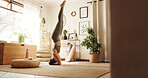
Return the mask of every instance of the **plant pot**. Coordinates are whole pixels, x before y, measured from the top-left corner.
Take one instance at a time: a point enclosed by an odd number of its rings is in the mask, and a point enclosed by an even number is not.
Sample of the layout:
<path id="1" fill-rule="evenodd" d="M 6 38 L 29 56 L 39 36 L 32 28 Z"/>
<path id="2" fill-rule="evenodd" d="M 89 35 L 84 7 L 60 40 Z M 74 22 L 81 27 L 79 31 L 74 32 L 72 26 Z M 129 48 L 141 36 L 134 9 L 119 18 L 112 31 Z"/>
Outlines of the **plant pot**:
<path id="1" fill-rule="evenodd" d="M 18 42 L 21 43 L 23 43 L 25 38 L 24 37 L 21 33 L 18 38 Z"/>
<path id="2" fill-rule="evenodd" d="M 65 34 L 63 38 L 65 40 L 67 40 L 67 36 Z"/>
<path id="3" fill-rule="evenodd" d="M 99 53 L 94 53 L 90 54 L 90 60 L 88 60 L 92 63 L 98 63 L 99 61 Z"/>

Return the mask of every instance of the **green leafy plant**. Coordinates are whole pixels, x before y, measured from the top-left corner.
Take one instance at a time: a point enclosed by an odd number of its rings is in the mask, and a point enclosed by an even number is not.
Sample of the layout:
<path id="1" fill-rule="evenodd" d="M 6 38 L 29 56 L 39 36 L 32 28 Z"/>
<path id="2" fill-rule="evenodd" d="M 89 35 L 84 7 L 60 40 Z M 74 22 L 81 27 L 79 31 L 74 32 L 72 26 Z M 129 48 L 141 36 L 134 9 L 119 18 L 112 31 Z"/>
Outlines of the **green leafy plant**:
<path id="1" fill-rule="evenodd" d="M 65 36 L 67 32 L 66 28 L 63 32 L 63 33 Z"/>
<path id="2" fill-rule="evenodd" d="M 98 37 L 96 37 L 94 32 L 92 28 L 88 28 L 87 31 L 89 35 L 89 37 L 88 35 L 85 39 L 84 37 L 84 41 L 80 44 L 83 46 L 87 47 L 87 49 L 90 49 L 90 54 L 95 53 L 100 53 L 99 47 L 100 49 L 101 45 L 98 41 L 97 38 Z"/>
<path id="3" fill-rule="evenodd" d="M 9 38 L 9 39 L 13 37 L 11 36 L 18 36 L 18 42 L 20 43 L 24 42 L 25 39 L 29 39 L 30 42 L 32 42 L 32 40 L 31 35 L 27 32 L 25 32 L 25 29 L 23 29 L 18 26 L 18 31 L 16 33 L 16 31 L 11 34 Z"/>
<path id="4" fill-rule="evenodd" d="M 41 36 L 43 40 L 44 38 L 44 34 L 48 31 L 44 29 L 46 22 L 46 20 L 43 16 L 42 18 L 40 26 L 41 30 Z"/>

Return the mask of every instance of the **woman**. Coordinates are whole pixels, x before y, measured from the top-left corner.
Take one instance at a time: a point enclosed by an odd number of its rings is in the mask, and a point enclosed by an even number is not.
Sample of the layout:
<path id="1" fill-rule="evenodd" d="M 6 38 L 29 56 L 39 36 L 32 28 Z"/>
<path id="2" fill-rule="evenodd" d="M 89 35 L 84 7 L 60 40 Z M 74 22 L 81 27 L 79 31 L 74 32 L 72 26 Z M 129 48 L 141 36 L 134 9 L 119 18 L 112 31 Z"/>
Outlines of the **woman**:
<path id="1" fill-rule="evenodd" d="M 55 46 L 54 44 L 53 52 L 54 58 L 50 60 L 49 64 L 52 65 L 61 65 L 61 59 L 59 55 L 61 43 L 60 42 L 60 35 L 62 34 L 63 26 L 63 10 L 66 0 L 64 0 L 62 4 L 59 6 L 61 7 L 58 17 L 58 22 L 54 31 L 52 35 L 52 39 L 53 39 Z"/>

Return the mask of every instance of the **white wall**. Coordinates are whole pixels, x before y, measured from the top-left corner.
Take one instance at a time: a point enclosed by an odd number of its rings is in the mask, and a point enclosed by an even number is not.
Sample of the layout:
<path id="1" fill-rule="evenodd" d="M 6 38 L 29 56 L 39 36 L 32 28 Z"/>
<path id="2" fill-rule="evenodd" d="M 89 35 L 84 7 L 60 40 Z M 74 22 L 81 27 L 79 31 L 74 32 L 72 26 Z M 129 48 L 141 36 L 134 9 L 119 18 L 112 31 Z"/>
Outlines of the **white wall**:
<path id="1" fill-rule="evenodd" d="M 79 22 L 84 21 L 90 21 L 90 26 L 93 27 L 92 24 L 92 8 L 91 4 L 87 4 L 87 1 L 91 1 L 89 0 L 83 0 L 76 2 L 77 1 L 73 2 L 70 2 L 66 3 L 64 10 L 64 13 L 66 17 L 66 24 L 64 28 L 65 29 L 69 30 L 67 31 L 69 32 L 73 32 L 74 28 L 75 30 L 76 28 L 77 34 L 79 33 Z M 58 21 L 58 14 L 60 9 L 60 5 L 56 5 L 58 6 L 54 6 L 47 10 L 50 10 L 51 16 L 49 19 L 51 23 L 50 24 L 48 28 L 50 29 L 48 29 L 51 33 L 53 32 L 56 25 Z M 88 11 L 89 9 L 88 13 L 88 15 L 89 13 L 88 18 L 80 19 L 79 16 L 79 8 L 81 7 L 85 7 L 83 6 L 88 6 Z M 89 59 L 89 50 L 88 50 L 84 47 L 81 46 L 80 49 L 81 57 L 79 58 L 84 59 Z M 78 34 L 78 39 L 79 37 L 80 41 L 81 43 L 86 36 L 80 36 Z M 77 15 L 74 17 L 71 16 L 71 12 L 73 11 L 76 11 Z"/>
<path id="2" fill-rule="evenodd" d="M 50 26 L 51 21 L 52 20 L 48 18 L 51 18 L 51 14 L 50 11 L 49 13 L 50 9 L 48 6 L 42 5 L 43 6 L 42 11 L 42 18 L 43 16 L 46 20 L 46 21 L 45 25 L 44 30 L 47 30 L 47 32 L 46 34 L 45 32 L 44 39 L 40 38 L 40 49 L 38 50 L 50 50 L 50 46 L 49 41 L 50 43 L 49 39 L 50 33 L 47 33 L 51 31 L 48 30 L 51 28 L 47 28 Z"/>

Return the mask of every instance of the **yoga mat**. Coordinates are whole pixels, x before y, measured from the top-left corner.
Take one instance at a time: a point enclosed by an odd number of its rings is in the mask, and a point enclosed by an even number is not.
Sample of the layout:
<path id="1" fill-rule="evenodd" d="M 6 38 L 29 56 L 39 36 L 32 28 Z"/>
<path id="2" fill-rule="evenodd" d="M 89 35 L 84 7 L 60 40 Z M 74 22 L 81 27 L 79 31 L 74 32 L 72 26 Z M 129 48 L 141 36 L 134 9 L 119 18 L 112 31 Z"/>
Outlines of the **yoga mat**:
<path id="1" fill-rule="evenodd" d="M 72 44 L 69 44 L 69 48 L 68 53 L 69 54 L 73 46 Z"/>
<path id="2" fill-rule="evenodd" d="M 68 56 L 67 61 L 70 62 L 74 56 L 76 47 L 74 44 Z"/>

